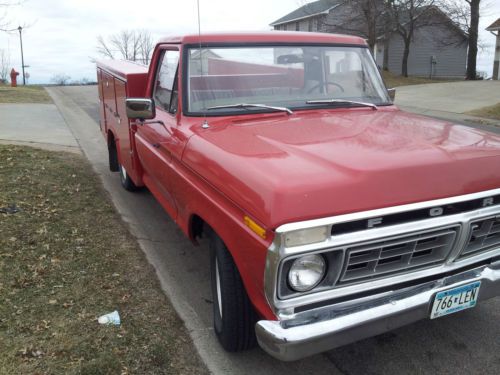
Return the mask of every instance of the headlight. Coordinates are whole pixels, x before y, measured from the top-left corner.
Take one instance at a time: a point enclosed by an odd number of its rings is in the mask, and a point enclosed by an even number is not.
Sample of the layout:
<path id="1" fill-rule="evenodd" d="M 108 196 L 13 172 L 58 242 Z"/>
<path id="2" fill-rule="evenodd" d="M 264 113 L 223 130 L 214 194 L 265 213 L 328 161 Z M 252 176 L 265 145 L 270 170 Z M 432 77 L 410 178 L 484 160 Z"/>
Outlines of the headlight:
<path id="1" fill-rule="evenodd" d="M 330 226 L 323 226 L 311 228 L 292 231 L 285 234 L 285 246 L 290 247 L 304 245 L 314 243 L 323 242 L 328 238 L 330 234 L 329 232 Z"/>
<path id="2" fill-rule="evenodd" d="M 304 292 L 313 289 L 322 279 L 325 273 L 326 265 L 324 258 L 320 255 L 314 254 L 312 255 L 306 255 L 296 259 L 293 263 L 288 274 L 288 281 L 291 288 L 299 292 Z"/>

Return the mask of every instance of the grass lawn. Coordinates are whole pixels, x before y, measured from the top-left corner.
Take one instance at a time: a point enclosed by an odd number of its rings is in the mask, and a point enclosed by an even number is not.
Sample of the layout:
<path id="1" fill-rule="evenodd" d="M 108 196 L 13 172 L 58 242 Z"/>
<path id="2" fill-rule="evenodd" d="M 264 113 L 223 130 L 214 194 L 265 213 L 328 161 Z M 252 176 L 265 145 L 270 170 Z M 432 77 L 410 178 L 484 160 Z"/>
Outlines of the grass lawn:
<path id="1" fill-rule="evenodd" d="M 79 155 L 44 151 L 32 148 L 4 145 L 0 146 L 0 374 L 204 374 L 208 372 L 197 355 L 185 328 L 161 290 L 154 271 L 110 203 L 105 192 L 85 159 Z M 98 325 L 97 317 L 117 309 L 123 322 L 119 327 Z"/>
<path id="2" fill-rule="evenodd" d="M 52 101 L 46 90 L 41 86 L 24 86 L 12 87 L 4 85 L 0 85 L 0 103 L 52 103 Z"/>
<path id="3" fill-rule="evenodd" d="M 500 103 L 497 104 L 492 106 L 485 107 L 468 112 L 466 113 L 475 116 L 494 119 L 496 120 L 500 120 Z"/>
<path id="4" fill-rule="evenodd" d="M 453 80 L 436 79 L 432 80 L 427 78 L 417 77 L 405 77 L 393 74 L 387 71 L 382 71 L 382 75 L 385 82 L 388 88 L 393 88 L 393 87 L 409 85 L 421 84 L 436 83 L 450 82 Z"/>

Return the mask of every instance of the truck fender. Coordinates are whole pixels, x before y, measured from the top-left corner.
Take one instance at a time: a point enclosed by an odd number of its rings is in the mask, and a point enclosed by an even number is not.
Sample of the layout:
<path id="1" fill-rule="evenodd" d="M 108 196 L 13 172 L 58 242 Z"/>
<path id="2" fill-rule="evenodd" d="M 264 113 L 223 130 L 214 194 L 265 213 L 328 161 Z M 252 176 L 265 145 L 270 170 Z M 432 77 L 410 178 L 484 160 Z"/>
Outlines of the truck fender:
<path id="1" fill-rule="evenodd" d="M 235 241 L 234 237 L 235 229 L 224 225 L 218 220 L 212 220 L 212 214 L 207 221 L 203 216 L 193 213 L 189 216 L 188 225 L 188 234 L 190 239 L 196 244 L 198 243 L 197 238 L 201 238 L 211 232 L 217 236 L 223 241 L 233 258 L 239 272 L 248 295 L 252 303 L 259 314 L 267 319 L 276 319 L 262 292 L 262 285 L 255 283 L 255 267 L 249 264 L 244 256 L 249 256 L 241 249 L 241 244 L 250 242 L 248 240 L 242 239 Z M 240 229 L 236 232 L 242 233 Z M 265 261 L 259 263 L 265 264 Z M 255 257 L 258 254 L 254 253 Z"/>

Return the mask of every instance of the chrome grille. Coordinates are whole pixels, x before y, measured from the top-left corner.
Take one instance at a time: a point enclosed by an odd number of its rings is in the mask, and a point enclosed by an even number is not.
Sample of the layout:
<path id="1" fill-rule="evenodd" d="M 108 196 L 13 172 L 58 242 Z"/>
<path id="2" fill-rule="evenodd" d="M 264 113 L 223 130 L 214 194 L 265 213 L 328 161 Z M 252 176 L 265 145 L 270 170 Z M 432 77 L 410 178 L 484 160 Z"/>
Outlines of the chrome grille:
<path id="1" fill-rule="evenodd" d="M 344 266 L 339 282 L 345 284 L 397 273 L 411 269 L 415 269 L 443 263 L 448 256 L 454 245 L 459 226 L 454 226 L 442 229 L 402 235 L 392 239 L 379 241 L 347 248 Z"/>
<path id="2" fill-rule="evenodd" d="M 500 216 L 491 217 L 485 218 L 471 222 L 469 237 L 467 244 L 463 251 L 461 252 L 460 257 L 464 257 L 486 251 L 495 246 L 500 246 Z"/>

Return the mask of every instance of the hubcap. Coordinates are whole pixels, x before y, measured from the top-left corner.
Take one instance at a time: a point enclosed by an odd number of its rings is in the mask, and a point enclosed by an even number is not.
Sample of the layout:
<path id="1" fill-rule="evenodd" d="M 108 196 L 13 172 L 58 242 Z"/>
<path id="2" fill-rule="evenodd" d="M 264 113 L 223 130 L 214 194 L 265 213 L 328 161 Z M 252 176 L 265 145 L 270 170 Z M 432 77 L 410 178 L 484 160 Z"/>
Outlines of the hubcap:
<path id="1" fill-rule="evenodd" d="M 216 276 L 216 288 L 218 304 L 219 311 L 221 318 L 222 316 L 222 301 L 220 283 L 220 276 L 219 272 L 218 263 L 217 259 L 215 260 Z"/>

